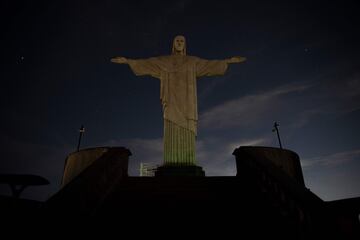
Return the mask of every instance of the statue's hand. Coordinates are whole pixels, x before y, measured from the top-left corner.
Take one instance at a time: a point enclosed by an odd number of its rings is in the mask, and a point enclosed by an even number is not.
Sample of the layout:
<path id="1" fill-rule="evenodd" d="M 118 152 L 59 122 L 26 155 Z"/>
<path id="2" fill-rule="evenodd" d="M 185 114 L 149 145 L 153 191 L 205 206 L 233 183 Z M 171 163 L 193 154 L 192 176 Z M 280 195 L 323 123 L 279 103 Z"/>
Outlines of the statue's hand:
<path id="1" fill-rule="evenodd" d="M 126 64 L 128 62 L 127 58 L 123 57 L 115 57 L 111 59 L 111 62 L 121 64 Z"/>
<path id="2" fill-rule="evenodd" d="M 229 59 L 228 58 L 228 63 L 240 63 L 246 61 L 246 57 L 234 56 L 236 57 L 233 57 Z"/>

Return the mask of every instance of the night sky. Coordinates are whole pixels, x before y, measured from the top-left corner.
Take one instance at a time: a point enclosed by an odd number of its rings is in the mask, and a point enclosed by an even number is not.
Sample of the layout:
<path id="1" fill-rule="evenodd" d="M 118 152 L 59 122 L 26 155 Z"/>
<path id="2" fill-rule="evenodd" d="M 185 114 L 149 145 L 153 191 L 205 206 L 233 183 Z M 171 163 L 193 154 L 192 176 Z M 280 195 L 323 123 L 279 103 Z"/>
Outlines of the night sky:
<path id="1" fill-rule="evenodd" d="M 225 76 L 200 78 L 198 82 L 199 128 L 197 143 L 197 160 L 208 176 L 236 174 L 233 150 L 241 145 L 278 146 L 276 135 L 271 129 L 275 120 L 279 122 L 283 146 L 298 153 L 301 159 L 306 186 L 325 201 L 360 196 L 360 42 L 359 9 L 355 2 L 339 1 L 258 2 L 252 1 L 132 1 L 104 0 L 100 1 L 10 1 L 1 2 L 1 89 L 0 173 L 36 174 L 46 178 L 52 183 L 47 186 L 27 188 L 22 197 L 44 200 L 58 191 L 66 156 L 76 150 L 80 125 L 84 124 L 86 130 L 81 147 L 110 146 L 126 146 L 134 154 L 130 158 L 130 175 L 137 176 L 140 162 L 159 164 L 162 160 L 162 142 L 163 120 L 159 95 L 160 87 L 159 80 L 149 77 L 136 77 L 128 66 L 110 63 L 110 57 L 144 58 L 170 54 L 172 37 L 181 34 L 187 37 L 187 54 L 209 59 L 222 59 L 234 56 L 246 56 L 248 62 L 231 65 Z M 8 187 L 1 185 L 0 194 L 10 194 Z"/>

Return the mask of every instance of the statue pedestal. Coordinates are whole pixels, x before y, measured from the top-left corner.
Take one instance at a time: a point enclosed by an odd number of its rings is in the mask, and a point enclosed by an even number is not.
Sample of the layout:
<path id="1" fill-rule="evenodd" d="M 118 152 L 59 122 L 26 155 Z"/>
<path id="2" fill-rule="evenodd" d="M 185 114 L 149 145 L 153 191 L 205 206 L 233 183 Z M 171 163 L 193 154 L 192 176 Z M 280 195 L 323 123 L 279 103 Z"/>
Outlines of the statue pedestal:
<path id="1" fill-rule="evenodd" d="M 202 168 L 203 167 L 197 166 L 168 166 L 164 165 L 157 168 L 155 172 L 155 177 L 173 177 L 171 176 L 178 177 L 183 177 L 181 176 L 188 177 L 205 177 L 205 173 Z"/>

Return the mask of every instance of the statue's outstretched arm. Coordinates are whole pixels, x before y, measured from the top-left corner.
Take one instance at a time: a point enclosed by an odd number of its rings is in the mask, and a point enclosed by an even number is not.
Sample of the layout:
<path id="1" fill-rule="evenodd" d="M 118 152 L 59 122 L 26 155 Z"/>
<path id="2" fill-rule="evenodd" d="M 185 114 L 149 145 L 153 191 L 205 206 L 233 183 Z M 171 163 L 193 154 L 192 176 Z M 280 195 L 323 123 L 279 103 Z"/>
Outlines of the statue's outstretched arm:
<path id="1" fill-rule="evenodd" d="M 160 68 L 158 59 L 155 57 L 144 59 L 128 59 L 125 57 L 113 57 L 115 58 L 111 58 L 111 62 L 121 64 L 128 64 L 133 72 L 134 72 L 136 76 L 149 75 L 156 78 L 160 78 L 161 74 L 161 68 Z"/>
<path id="2" fill-rule="evenodd" d="M 111 62 L 121 64 L 128 64 L 128 59 L 124 57 L 113 57 L 115 58 L 111 58 Z"/>
<path id="3" fill-rule="evenodd" d="M 228 59 L 226 59 L 227 63 L 239 63 L 244 62 L 246 61 L 246 57 L 236 56 L 233 57 Z"/>

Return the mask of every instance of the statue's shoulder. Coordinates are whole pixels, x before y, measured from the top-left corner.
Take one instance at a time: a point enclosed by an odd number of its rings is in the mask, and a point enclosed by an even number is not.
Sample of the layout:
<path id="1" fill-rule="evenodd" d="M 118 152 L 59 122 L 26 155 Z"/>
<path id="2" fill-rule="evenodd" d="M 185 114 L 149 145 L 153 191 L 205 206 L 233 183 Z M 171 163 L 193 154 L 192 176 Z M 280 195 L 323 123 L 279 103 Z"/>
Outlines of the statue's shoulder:
<path id="1" fill-rule="evenodd" d="M 177 57 L 174 55 L 163 55 L 165 56 L 161 56 L 155 57 L 160 60 L 164 60 L 173 59 Z M 188 55 L 184 55 L 186 56 L 182 56 L 187 60 L 196 60 L 200 59 L 199 57 Z"/>
<path id="2" fill-rule="evenodd" d="M 196 62 L 200 60 L 200 58 L 199 57 L 187 55 L 187 61 L 192 62 Z"/>
<path id="3" fill-rule="evenodd" d="M 166 61 L 170 59 L 171 57 L 171 55 L 164 55 L 162 56 L 155 57 L 160 61 Z"/>
<path id="4" fill-rule="evenodd" d="M 177 60 L 179 60 L 178 56 L 172 55 L 167 55 L 163 56 L 160 56 L 156 57 L 156 60 L 160 63 L 165 64 L 165 65 L 173 62 Z M 191 56 L 187 55 L 182 57 L 185 63 L 196 63 L 196 62 L 201 59 L 195 56 Z"/>

